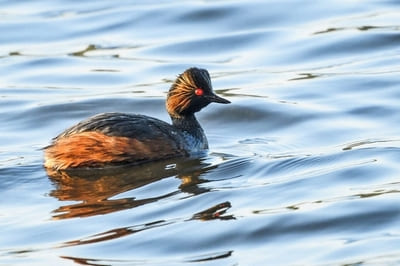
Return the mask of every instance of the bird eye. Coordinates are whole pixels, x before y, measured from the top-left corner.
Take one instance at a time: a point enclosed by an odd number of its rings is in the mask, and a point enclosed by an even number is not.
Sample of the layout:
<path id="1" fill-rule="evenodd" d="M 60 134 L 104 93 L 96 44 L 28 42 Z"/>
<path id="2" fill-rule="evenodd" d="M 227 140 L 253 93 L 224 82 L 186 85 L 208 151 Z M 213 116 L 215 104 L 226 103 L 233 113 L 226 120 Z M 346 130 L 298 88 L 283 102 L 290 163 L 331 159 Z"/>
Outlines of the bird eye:
<path id="1" fill-rule="evenodd" d="M 195 91 L 195 94 L 198 96 L 202 96 L 204 93 L 203 89 L 199 88 L 198 87 Z"/>

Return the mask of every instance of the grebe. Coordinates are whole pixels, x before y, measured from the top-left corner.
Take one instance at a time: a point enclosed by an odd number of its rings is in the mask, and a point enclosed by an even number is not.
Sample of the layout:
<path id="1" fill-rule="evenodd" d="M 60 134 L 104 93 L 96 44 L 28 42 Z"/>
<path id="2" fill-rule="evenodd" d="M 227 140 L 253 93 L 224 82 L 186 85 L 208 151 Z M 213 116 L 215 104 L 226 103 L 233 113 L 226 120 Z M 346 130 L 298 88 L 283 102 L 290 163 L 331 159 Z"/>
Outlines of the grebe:
<path id="1" fill-rule="evenodd" d="M 227 104 L 231 102 L 217 95 L 213 91 L 209 74 L 207 70 L 193 67 L 188 69 L 178 76 L 168 92 L 166 103 L 166 108 L 172 120 L 172 125 L 158 119 L 144 115 L 117 113 L 102 113 L 89 118 L 71 127 L 53 139 L 52 143 L 45 148 L 44 167 L 59 170 L 73 168 L 103 167 L 108 165 L 133 164 L 139 164 L 168 158 L 189 156 L 200 153 L 208 149 L 208 143 L 204 132 L 194 114 L 212 102 Z"/>

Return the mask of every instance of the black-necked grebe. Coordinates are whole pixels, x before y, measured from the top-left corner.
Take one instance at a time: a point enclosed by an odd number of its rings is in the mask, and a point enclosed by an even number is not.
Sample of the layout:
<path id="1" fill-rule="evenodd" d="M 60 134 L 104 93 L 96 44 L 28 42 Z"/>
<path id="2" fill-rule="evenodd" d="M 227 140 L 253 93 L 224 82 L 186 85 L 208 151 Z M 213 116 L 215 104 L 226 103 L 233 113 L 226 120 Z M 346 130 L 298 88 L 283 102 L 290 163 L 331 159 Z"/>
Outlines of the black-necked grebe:
<path id="1" fill-rule="evenodd" d="M 190 156 L 208 149 L 207 139 L 194 114 L 212 102 L 227 104 L 229 101 L 216 95 L 213 91 L 208 70 L 196 68 L 189 68 L 183 73 L 179 75 L 168 92 L 166 103 L 166 108 L 172 120 L 172 125 L 158 119 L 142 115 L 117 113 L 105 113 L 96 115 L 73 126 L 54 138 L 52 144 L 45 148 L 45 168 L 62 169 L 86 167 L 99 167 L 129 163 L 137 164 L 175 157 Z"/>

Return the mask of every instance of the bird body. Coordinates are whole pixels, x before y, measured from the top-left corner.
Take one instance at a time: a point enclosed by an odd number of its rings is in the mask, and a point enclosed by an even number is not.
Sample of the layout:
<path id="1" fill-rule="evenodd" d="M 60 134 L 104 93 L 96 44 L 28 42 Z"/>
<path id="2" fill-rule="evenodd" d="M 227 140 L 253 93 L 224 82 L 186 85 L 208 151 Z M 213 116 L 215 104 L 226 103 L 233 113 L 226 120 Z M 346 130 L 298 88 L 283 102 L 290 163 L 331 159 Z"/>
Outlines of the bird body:
<path id="1" fill-rule="evenodd" d="M 216 95 L 212 90 L 210 78 L 206 69 L 190 68 L 180 75 L 172 85 L 167 97 L 166 106 L 168 112 L 171 117 L 172 125 L 152 117 L 137 114 L 109 113 L 98 114 L 83 121 L 69 128 L 54 138 L 52 143 L 45 150 L 45 168 L 60 169 L 91 167 L 101 167 L 109 165 L 116 165 L 129 163 L 137 164 L 175 157 L 190 156 L 201 153 L 208 149 L 208 143 L 204 132 L 194 114 L 212 102 L 229 103 L 229 101 Z"/>

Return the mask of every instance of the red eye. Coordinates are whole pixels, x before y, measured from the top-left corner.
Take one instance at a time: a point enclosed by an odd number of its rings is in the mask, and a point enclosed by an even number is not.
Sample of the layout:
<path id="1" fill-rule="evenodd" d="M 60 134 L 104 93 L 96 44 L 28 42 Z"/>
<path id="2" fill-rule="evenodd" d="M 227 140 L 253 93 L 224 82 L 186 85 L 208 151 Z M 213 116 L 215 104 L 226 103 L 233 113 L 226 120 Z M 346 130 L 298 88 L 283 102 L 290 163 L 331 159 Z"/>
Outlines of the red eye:
<path id="1" fill-rule="evenodd" d="M 198 96 L 202 96 L 204 93 L 203 89 L 199 88 L 198 87 L 195 91 L 195 94 Z"/>

